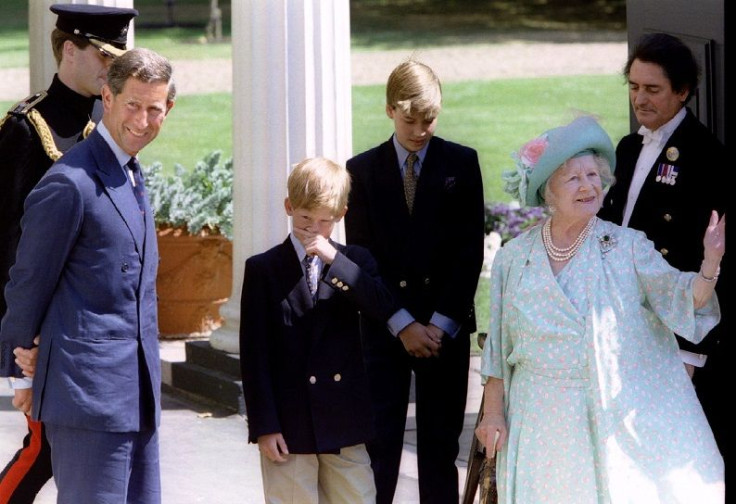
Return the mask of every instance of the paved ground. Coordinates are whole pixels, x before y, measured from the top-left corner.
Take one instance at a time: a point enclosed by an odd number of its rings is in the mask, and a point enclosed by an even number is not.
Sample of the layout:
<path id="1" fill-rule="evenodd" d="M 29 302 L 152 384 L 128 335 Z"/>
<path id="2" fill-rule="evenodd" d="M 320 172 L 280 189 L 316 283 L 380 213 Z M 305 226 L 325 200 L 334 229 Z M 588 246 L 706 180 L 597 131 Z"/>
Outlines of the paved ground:
<path id="1" fill-rule="evenodd" d="M 161 456 L 164 503 L 188 504 L 201 503 L 229 504 L 263 502 L 257 448 L 246 444 L 246 427 L 242 417 L 218 410 L 173 393 L 164 393 L 161 435 Z M 593 38 L 582 39 L 576 33 L 537 38 L 507 36 L 493 44 L 410 51 L 387 51 L 372 53 L 354 53 L 352 57 L 353 84 L 383 84 L 394 65 L 413 55 L 432 66 L 443 81 L 469 80 L 558 75 L 611 74 L 619 73 L 626 59 L 626 42 L 624 33 L 599 33 Z M 180 94 L 231 91 L 231 66 L 228 60 L 174 61 Z M 12 407 L 8 387 L 2 382 L 0 386 L 0 466 L 9 459 L 18 447 L 25 432 L 24 419 Z M 414 421 L 410 411 L 396 503 L 409 504 L 418 502 Z M 481 395 L 478 371 L 480 364 L 478 357 L 473 357 L 469 374 L 469 392 L 465 431 L 461 439 L 462 445 L 459 461 L 461 491 L 464 483 L 470 443 Z M 27 69 L 0 70 L 0 100 L 17 100 L 27 95 Z M 162 343 L 164 363 L 183 359 L 183 343 Z M 50 482 L 37 500 L 37 504 L 55 503 L 56 491 Z"/>
<path id="2" fill-rule="evenodd" d="M 161 432 L 161 452 L 163 504 L 249 504 L 263 502 L 260 468 L 257 447 L 246 443 L 246 427 L 244 418 L 169 391 L 164 393 Z M 0 388 L 0 465 L 8 461 L 19 447 L 25 432 L 25 420 L 11 405 L 11 392 L 3 379 Z M 416 462 L 415 425 L 412 410 L 407 425 L 400 480 L 395 501 L 401 504 L 418 503 Z M 466 428 L 461 440 L 461 453 L 458 461 L 460 490 L 464 485 L 470 444 L 482 392 L 479 381 L 480 357 L 472 357 L 469 375 L 470 390 L 466 412 Z M 164 342 L 161 349 L 164 363 L 183 359 L 183 342 Z M 50 481 L 36 499 L 36 504 L 52 504 L 56 502 L 56 487 Z"/>

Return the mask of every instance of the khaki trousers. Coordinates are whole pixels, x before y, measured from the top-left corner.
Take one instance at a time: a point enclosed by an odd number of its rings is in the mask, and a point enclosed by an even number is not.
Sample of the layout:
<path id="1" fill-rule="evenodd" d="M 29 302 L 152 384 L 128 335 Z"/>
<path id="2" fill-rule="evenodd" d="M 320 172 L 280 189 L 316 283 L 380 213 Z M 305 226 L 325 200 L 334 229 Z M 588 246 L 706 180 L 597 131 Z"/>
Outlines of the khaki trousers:
<path id="1" fill-rule="evenodd" d="M 274 463 L 261 454 L 261 465 L 265 498 L 266 504 L 374 504 L 376 500 L 376 491 L 369 457 L 364 444 L 341 448 L 340 454 L 289 454 L 285 463 Z"/>

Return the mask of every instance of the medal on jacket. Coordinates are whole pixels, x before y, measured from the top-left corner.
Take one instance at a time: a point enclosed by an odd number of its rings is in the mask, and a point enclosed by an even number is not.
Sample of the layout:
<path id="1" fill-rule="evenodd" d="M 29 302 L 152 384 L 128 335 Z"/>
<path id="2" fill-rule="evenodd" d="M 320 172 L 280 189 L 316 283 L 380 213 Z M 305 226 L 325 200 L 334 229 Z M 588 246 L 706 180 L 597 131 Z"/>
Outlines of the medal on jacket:
<path id="1" fill-rule="evenodd" d="M 676 147 L 672 146 L 674 147 L 669 147 L 666 151 L 666 156 L 668 160 L 672 162 L 676 161 L 679 157 L 679 151 Z"/>
<path id="2" fill-rule="evenodd" d="M 663 163 L 659 163 L 657 170 L 657 175 L 655 180 L 664 184 L 675 185 L 677 176 L 679 171 L 679 168 L 673 165 Z"/>

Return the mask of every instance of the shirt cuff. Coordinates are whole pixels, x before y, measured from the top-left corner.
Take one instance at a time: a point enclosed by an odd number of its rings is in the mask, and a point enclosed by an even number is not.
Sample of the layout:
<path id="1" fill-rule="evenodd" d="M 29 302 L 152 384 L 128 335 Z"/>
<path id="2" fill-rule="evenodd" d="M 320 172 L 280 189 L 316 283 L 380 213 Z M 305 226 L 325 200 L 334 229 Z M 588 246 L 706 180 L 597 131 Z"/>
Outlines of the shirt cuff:
<path id="1" fill-rule="evenodd" d="M 692 365 L 696 367 L 702 367 L 704 366 L 708 356 L 704 354 L 697 354 L 686 350 L 680 349 L 679 351 L 681 359 L 684 363 Z"/>
<path id="2" fill-rule="evenodd" d="M 449 337 L 454 339 L 460 329 L 460 325 L 452 319 L 437 312 L 434 312 L 430 320 L 430 323 L 438 327 L 444 331 Z"/>
<path id="3" fill-rule="evenodd" d="M 396 337 L 402 330 L 415 321 L 414 317 L 405 309 L 401 308 L 403 309 L 398 310 L 394 315 L 390 317 L 387 323 L 388 328 L 392 335 Z"/>
<path id="4" fill-rule="evenodd" d="M 20 378 L 16 378 L 10 377 L 9 382 L 10 388 L 14 390 L 19 389 L 27 389 L 32 388 L 32 378 L 24 377 Z"/>

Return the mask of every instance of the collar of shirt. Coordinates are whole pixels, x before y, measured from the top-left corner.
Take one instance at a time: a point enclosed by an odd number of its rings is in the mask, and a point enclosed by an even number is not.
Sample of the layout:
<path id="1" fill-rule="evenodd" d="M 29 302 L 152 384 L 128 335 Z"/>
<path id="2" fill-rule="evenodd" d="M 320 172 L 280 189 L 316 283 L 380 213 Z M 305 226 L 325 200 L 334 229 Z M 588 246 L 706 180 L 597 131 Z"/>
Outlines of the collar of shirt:
<path id="1" fill-rule="evenodd" d="M 394 134 L 392 138 L 395 149 L 397 154 L 400 171 L 403 177 L 407 159 L 410 153 L 410 152 L 401 145 L 398 141 L 395 134 Z M 429 142 L 420 150 L 416 152 L 418 158 L 414 166 L 414 170 L 417 176 L 420 175 L 424 159 L 428 148 Z"/>
<path id="2" fill-rule="evenodd" d="M 638 131 L 638 133 L 643 136 L 649 131 L 654 140 L 656 140 L 656 146 L 660 148 L 666 144 L 671 136 L 684 119 L 686 115 L 686 108 L 682 107 L 673 117 L 672 119 L 655 130 L 652 131 L 642 125 Z"/>
<path id="3" fill-rule="evenodd" d="M 294 236 L 293 232 L 290 232 L 289 235 L 290 240 L 295 250 L 300 263 L 300 264 L 304 265 L 304 260 L 307 255 L 306 249 L 305 248 L 298 239 Z M 322 260 L 318 258 L 318 264 L 321 269 L 322 264 Z"/>
<path id="4" fill-rule="evenodd" d="M 290 232 L 289 235 L 290 240 L 297 254 L 298 260 L 299 258 L 300 264 L 304 260 L 307 254 L 305 248 L 292 232 Z"/>
<path id="5" fill-rule="evenodd" d="M 637 160 L 627 196 L 622 223 L 623 226 L 628 226 L 635 205 L 645 181 L 651 171 L 662 150 L 663 146 L 668 142 L 675 129 L 680 125 L 686 114 L 684 106 L 672 119 L 655 131 L 655 133 L 659 133 L 659 140 L 643 144 L 641 151 Z M 638 131 L 642 134 L 642 128 Z"/>
<path id="6" fill-rule="evenodd" d="M 121 167 L 126 172 L 126 176 L 130 177 L 126 166 L 129 161 L 131 156 L 124 151 L 113 139 L 102 121 L 97 124 L 96 129 L 108 145 L 118 161 Z"/>

